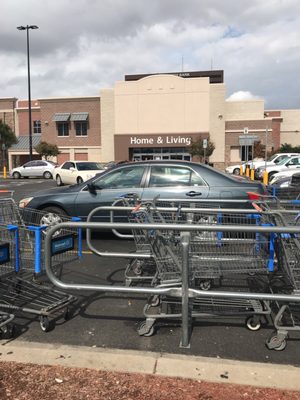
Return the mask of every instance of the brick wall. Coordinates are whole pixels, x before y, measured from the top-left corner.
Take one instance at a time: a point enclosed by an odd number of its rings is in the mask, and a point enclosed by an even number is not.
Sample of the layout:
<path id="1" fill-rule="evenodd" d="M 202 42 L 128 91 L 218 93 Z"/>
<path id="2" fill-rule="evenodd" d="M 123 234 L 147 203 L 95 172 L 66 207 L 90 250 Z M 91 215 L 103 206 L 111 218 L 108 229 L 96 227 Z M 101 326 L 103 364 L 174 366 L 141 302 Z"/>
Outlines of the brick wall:
<path id="1" fill-rule="evenodd" d="M 100 97 L 87 97 L 89 98 L 47 99 L 40 100 L 41 108 L 42 138 L 45 141 L 49 143 L 55 144 L 59 147 L 62 146 L 66 147 L 85 146 L 101 146 L 100 108 Z M 88 136 L 82 137 L 76 137 L 75 127 L 73 121 L 69 121 L 69 136 L 65 137 L 58 137 L 57 126 L 56 122 L 52 121 L 53 117 L 55 113 L 75 113 L 78 112 L 89 112 L 88 123 Z"/>

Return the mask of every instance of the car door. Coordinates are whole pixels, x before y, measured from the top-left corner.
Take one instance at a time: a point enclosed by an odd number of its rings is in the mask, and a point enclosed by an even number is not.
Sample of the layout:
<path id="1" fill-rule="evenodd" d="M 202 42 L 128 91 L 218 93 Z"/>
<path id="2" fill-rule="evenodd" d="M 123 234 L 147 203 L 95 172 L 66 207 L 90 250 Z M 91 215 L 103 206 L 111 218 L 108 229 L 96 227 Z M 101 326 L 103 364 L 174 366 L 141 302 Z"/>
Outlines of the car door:
<path id="1" fill-rule="evenodd" d="M 208 198 L 209 188 L 202 177 L 192 169 L 184 166 L 168 165 L 151 165 L 147 183 L 143 193 L 143 200 L 151 200 L 158 196 L 165 199 L 203 199 Z"/>
<path id="2" fill-rule="evenodd" d="M 290 169 L 300 168 L 300 157 L 294 157 L 290 159 L 286 165 L 286 166 Z"/>
<path id="3" fill-rule="evenodd" d="M 60 169 L 60 174 L 62 182 L 67 185 L 75 183 L 73 181 L 73 173 L 75 166 L 73 162 L 68 161 L 63 164 Z"/>
<path id="4" fill-rule="evenodd" d="M 75 200 L 75 211 L 78 216 L 86 220 L 87 215 L 95 208 L 99 206 L 111 205 L 117 199 L 127 194 L 134 194 L 142 198 L 143 188 L 143 184 L 145 177 L 146 165 L 131 165 L 129 166 L 123 166 L 109 171 L 94 179 L 89 186 L 85 186 L 78 194 Z M 109 212 L 103 213 L 99 214 L 95 214 L 93 221 L 109 221 Z M 118 221 L 122 221 L 127 220 L 126 214 L 120 212 L 115 214 Z"/>
<path id="5" fill-rule="evenodd" d="M 36 165 L 33 167 L 34 171 L 33 169 L 34 176 L 38 177 L 42 177 L 44 173 L 47 169 L 48 168 L 48 164 L 44 161 L 36 161 Z"/>
<path id="6" fill-rule="evenodd" d="M 23 165 L 22 172 L 21 170 L 21 175 L 25 177 L 30 177 L 34 176 L 34 169 L 36 165 L 36 161 L 31 161 Z"/>

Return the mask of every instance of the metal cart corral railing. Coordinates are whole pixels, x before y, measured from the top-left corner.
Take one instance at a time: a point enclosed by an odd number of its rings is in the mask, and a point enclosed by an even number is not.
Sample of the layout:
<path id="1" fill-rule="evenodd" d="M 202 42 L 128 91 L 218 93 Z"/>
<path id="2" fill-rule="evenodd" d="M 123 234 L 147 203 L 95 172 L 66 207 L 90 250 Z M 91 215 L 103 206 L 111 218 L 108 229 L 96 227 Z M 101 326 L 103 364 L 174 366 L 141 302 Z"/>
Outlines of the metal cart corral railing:
<path id="1" fill-rule="evenodd" d="M 175 287 L 170 286 L 162 287 L 134 287 L 88 284 L 72 283 L 64 282 L 55 275 L 52 269 L 51 252 L 51 238 L 59 229 L 66 228 L 74 228 L 79 225 L 82 229 L 99 230 L 111 229 L 122 230 L 135 229 L 136 225 L 132 223 L 102 223 L 82 222 L 74 223 L 71 222 L 67 223 L 62 223 L 49 229 L 48 233 L 45 239 L 45 261 L 46 273 L 53 284 L 62 289 L 85 290 L 100 291 L 131 294 L 136 293 L 147 295 L 158 295 L 169 296 L 173 298 L 181 300 L 181 311 L 180 315 L 182 323 L 182 330 L 181 347 L 189 347 L 191 330 L 191 310 L 190 306 L 193 299 L 201 299 L 231 301 L 234 299 L 239 299 L 248 302 L 252 301 L 267 302 L 274 302 L 285 305 L 294 304 L 298 305 L 300 301 L 300 293 L 294 290 L 290 293 L 271 293 L 224 291 L 203 291 L 190 286 L 190 265 L 189 254 L 190 238 L 192 233 L 197 231 L 220 232 L 239 232 L 241 228 L 233 225 L 223 226 L 215 226 L 184 224 L 174 224 L 171 226 L 168 224 L 143 224 L 143 229 L 149 231 L 158 230 L 162 230 L 166 231 L 171 230 L 181 232 L 181 243 L 182 249 L 181 266 L 182 272 L 181 279 L 181 283 Z M 300 227 L 269 227 L 243 226 L 243 231 L 250 233 L 255 233 L 264 234 L 268 233 L 279 234 L 293 234 L 300 235 Z M 278 327 L 276 334 L 269 341 L 269 348 L 280 349 L 282 348 L 288 333 L 286 325 L 283 328 Z M 132 258 L 137 256 L 147 258 L 149 254 L 144 255 L 129 253 L 102 253 L 96 250 L 99 255 L 114 256 L 114 255 Z M 299 330 L 300 326 L 293 324 L 292 329 Z"/>
<path id="2" fill-rule="evenodd" d="M 269 271 L 274 271 L 276 261 L 274 257 L 274 235 L 269 233 L 267 238 L 257 233 L 247 234 L 242 229 L 238 232 L 224 234 L 220 232 L 196 232 L 192 234 L 193 263 L 195 268 L 199 270 L 198 275 L 202 288 L 210 286 L 212 279 L 222 277 L 222 273 L 226 275 L 243 271 L 246 273 L 265 272 L 267 262 Z M 120 206 L 100 207 L 95 208 L 88 216 L 87 221 L 90 222 L 95 214 L 101 211 L 110 211 L 112 223 L 114 218 L 114 211 L 121 211 L 126 212 L 130 222 L 164 223 L 173 224 L 178 223 L 182 224 L 191 223 L 197 225 L 233 225 L 242 226 L 246 225 L 265 226 L 275 224 L 274 212 L 253 209 L 241 209 L 237 210 L 194 207 L 198 202 L 185 202 L 190 207 L 182 207 L 179 200 L 175 200 L 177 207 L 171 206 L 175 201 L 167 200 L 160 200 L 153 202 L 139 203 L 135 206 L 134 199 L 130 198 L 129 201 L 121 199 L 117 202 L 132 203 L 131 207 Z M 133 282 L 148 281 L 151 285 L 158 276 L 157 270 L 153 265 L 153 245 L 157 248 L 158 242 L 145 231 L 140 224 L 136 224 L 136 228 L 132 230 L 132 235 L 124 235 L 116 230 L 112 230 L 119 238 L 134 238 L 136 246 L 136 251 L 127 265 L 125 271 L 125 281 L 127 285 Z M 178 241 L 178 234 L 170 229 L 164 234 L 166 244 L 176 249 L 175 245 Z M 108 255 L 100 252 L 93 247 L 89 228 L 87 234 L 87 241 L 89 248 L 98 256 Z M 176 261 L 170 260 L 169 272 L 176 271 Z M 145 251 L 152 258 L 142 259 Z M 115 257 L 124 257 L 124 254 L 111 253 Z M 168 268 L 165 258 L 163 267 L 165 273 Z M 201 245 L 202 255 L 197 254 L 197 250 Z M 164 239 L 162 230 L 160 229 L 161 243 Z M 289 211 L 294 218 L 297 212 Z M 152 275 L 147 272 L 150 264 Z M 158 258 L 158 263 L 161 263 L 162 256 Z M 240 263 L 243 256 L 244 264 Z M 225 252 L 225 246 L 227 250 L 227 258 Z M 283 219 L 279 211 L 278 215 Z"/>

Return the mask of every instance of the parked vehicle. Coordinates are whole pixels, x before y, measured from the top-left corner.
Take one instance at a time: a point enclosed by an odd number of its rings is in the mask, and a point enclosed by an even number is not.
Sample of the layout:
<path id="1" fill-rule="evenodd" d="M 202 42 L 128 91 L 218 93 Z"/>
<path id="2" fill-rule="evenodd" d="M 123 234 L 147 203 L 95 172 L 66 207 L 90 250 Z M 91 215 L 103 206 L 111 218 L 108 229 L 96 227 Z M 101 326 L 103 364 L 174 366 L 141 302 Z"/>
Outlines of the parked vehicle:
<path id="1" fill-rule="evenodd" d="M 11 176 L 15 179 L 34 177 L 42 177 L 46 179 L 51 179 L 53 176 L 53 172 L 57 164 L 51 161 L 41 160 L 33 160 L 35 161 L 30 161 L 19 167 L 13 168 L 10 172 L 10 176 Z"/>
<path id="2" fill-rule="evenodd" d="M 268 173 L 268 176 L 269 182 L 276 173 L 289 170 L 290 169 L 300 168 L 300 155 L 297 155 L 299 156 L 289 158 L 289 157 L 284 158 L 282 161 L 277 164 L 273 166 L 267 166 L 267 168 L 263 167 L 259 167 L 257 171 L 257 175 L 259 179 L 262 179 L 265 171 L 269 172 Z"/>
<path id="3" fill-rule="evenodd" d="M 63 188 L 59 188 L 41 191 L 20 201 L 20 207 L 27 207 L 46 210 L 54 213 L 80 217 L 85 220 L 87 216 L 96 206 L 110 205 L 119 197 L 129 193 L 134 194 L 143 200 L 151 200 L 158 195 L 162 198 L 169 199 L 216 199 L 217 205 L 222 205 L 223 198 L 228 201 L 237 199 L 248 200 L 247 192 L 254 192 L 267 195 L 266 187 L 260 183 L 252 182 L 220 172 L 207 165 L 181 161 L 144 161 L 122 164 L 106 171 L 84 183 Z M 232 201 L 231 207 L 239 207 Z M 225 203 L 228 208 L 231 204 Z"/>
<path id="4" fill-rule="evenodd" d="M 295 175 L 296 175 L 300 174 L 300 172 L 299 168 L 293 168 L 291 169 L 285 170 L 274 174 L 271 178 L 269 182 L 270 185 L 277 184 L 277 182 L 284 180 L 292 182 L 291 181 L 292 177 Z"/>
<path id="5" fill-rule="evenodd" d="M 252 160 L 242 164 L 230 166 L 225 169 L 226 172 L 229 173 L 237 175 L 241 174 L 240 173 L 240 165 L 242 165 L 243 171 L 244 174 L 245 172 L 247 164 L 251 168 L 257 169 L 258 168 L 265 165 L 266 164 L 265 160 L 261 159 L 254 159 L 252 162 Z M 277 153 L 273 155 L 267 160 L 267 165 L 272 165 L 277 164 L 287 157 L 290 157 L 300 155 L 297 153 Z"/>
<path id="6" fill-rule="evenodd" d="M 57 186 L 62 186 L 66 184 L 79 184 L 90 179 L 99 173 L 104 171 L 104 165 L 98 162 L 82 161 L 67 161 L 60 166 L 61 167 L 56 168 L 53 175 L 53 179 L 56 180 Z"/>
<path id="7" fill-rule="evenodd" d="M 129 161 L 124 160 L 122 161 L 111 161 L 107 163 L 104 164 L 103 168 L 105 169 L 109 169 L 121 164 L 123 164 Z"/>

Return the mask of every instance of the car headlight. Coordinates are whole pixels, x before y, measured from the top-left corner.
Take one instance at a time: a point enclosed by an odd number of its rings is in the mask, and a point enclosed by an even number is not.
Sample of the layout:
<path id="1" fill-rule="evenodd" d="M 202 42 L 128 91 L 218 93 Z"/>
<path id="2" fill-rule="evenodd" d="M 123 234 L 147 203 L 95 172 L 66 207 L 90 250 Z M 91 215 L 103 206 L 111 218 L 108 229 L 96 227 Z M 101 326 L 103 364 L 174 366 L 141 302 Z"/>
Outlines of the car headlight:
<path id="1" fill-rule="evenodd" d="M 21 208 L 25 208 L 33 198 L 34 197 L 27 197 L 29 198 L 25 198 L 19 201 L 19 207 Z"/>

